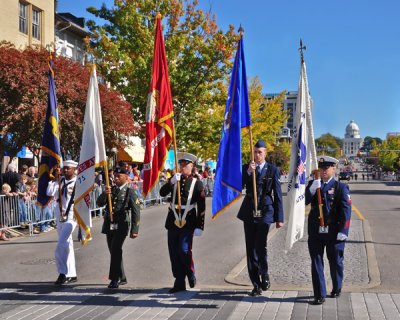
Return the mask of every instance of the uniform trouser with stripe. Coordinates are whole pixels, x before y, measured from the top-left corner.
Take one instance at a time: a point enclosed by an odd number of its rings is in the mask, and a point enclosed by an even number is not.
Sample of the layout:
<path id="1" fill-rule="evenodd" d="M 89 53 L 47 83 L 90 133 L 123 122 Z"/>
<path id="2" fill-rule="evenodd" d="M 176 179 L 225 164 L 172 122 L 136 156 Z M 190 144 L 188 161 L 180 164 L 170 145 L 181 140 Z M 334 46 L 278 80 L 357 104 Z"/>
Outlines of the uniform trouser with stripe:
<path id="1" fill-rule="evenodd" d="M 343 266 L 345 242 L 326 238 L 308 238 L 308 246 L 311 259 L 311 266 L 314 297 L 326 297 L 327 293 L 324 272 L 324 260 L 323 258 L 325 247 L 329 263 L 330 271 L 332 282 L 332 290 L 335 291 L 341 290 L 343 281 L 344 269 L 344 264 Z"/>
<path id="2" fill-rule="evenodd" d="M 185 288 L 185 278 L 192 279 L 195 277 L 195 271 L 194 264 L 192 256 L 192 250 L 193 236 L 194 230 L 190 229 L 169 229 L 168 232 L 168 242 L 169 254 L 171 263 L 172 271 L 175 281 L 174 287 L 181 288 Z"/>

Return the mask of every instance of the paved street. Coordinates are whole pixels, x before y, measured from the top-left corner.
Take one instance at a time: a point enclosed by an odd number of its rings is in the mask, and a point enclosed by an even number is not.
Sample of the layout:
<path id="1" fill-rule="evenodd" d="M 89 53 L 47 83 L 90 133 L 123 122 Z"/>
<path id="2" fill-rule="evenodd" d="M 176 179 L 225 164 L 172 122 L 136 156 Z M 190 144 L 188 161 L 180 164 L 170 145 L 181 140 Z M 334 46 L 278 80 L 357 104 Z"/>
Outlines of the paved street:
<path id="1" fill-rule="evenodd" d="M 242 225 L 235 217 L 239 203 L 212 223 L 207 217 L 206 230 L 202 237 L 195 239 L 194 250 L 198 281 L 197 288 L 173 295 L 167 294 L 172 280 L 166 245 L 166 233 L 163 227 L 166 209 L 165 205 L 143 210 L 140 239 L 134 240 L 126 239 L 124 257 L 129 284 L 115 291 L 107 289 L 108 256 L 104 236 L 99 233 L 101 221 L 94 221 L 95 239 L 85 248 L 75 243 L 79 283 L 56 289 L 52 284 L 56 277 L 53 255 L 56 233 L 52 232 L 31 238 L 17 239 L 0 245 L 2 261 L 0 273 L 0 319 L 239 319 L 400 319 L 400 280 L 398 227 L 400 184 L 395 182 L 349 182 L 354 203 L 350 237 L 345 254 L 345 281 L 342 296 L 337 299 L 328 298 L 323 306 L 314 306 L 307 304 L 311 297 L 310 266 L 305 237 L 286 254 L 283 250 L 286 228 L 270 232 L 268 248 L 272 283 L 271 290 L 256 298 L 248 297 L 246 293 L 250 289 L 244 258 L 244 239 Z"/>

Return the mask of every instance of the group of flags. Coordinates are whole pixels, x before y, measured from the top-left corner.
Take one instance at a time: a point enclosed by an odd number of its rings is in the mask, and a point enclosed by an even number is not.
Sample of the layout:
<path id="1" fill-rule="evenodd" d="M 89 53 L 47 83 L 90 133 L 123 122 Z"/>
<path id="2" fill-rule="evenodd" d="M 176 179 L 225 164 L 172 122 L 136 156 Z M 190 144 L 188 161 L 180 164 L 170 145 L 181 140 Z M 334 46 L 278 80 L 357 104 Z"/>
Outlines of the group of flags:
<path id="1" fill-rule="evenodd" d="M 212 203 L 212 218 L 215 218 L 241 196 L 242 188 L 242 165 L 241 132 L 243 128 L 251 129 L 252 124 L 248 94 L 243 37 L 241 32 L 231 76 L 218 155 Z M 146 111 L 146 148 L 143 168 L 144 172 L 143 195 L 147 195 L 155 185 L 163 168 L 171 143 L 175 138 L 173 115 L 173 107 L 160 14 L 156 20 L 152 76 Z M 286 242 L 286 249 L 290 249 L 296 241 L 303 236 L 305 213 L 304 199 L 306 179 L 317 166 L 313 132 L 311 109 L 311 100 L 309 95 L 305 62 L 301 54 L 301 70 L 298 91 L 298 97 L 294 117 L 294 128 L 291 154 L 287 203 L 286 210 L 290 214 Z M 93 188 L 96 167 L 101 166 L 107 168 L 107 161 L 105 149 L 100 100 L 96 70 L 94 66 L 92 69 L 87 97 L 81 148 L 75 192 L 74 213 L 82 232 L 82 242 L 85 243 L 91 239 L 90 193 Z M 46 196 L 46 189 L 54 171 L 61 166 L 60 137 L 58 126 L 58 111 L 52 63 L 50 58 L 49 67 L 49 82 L 48 105 L 42 142 L 42 155 L 39 170 L 39 183 L 38 202 L 44 207 L 50 199 Z"/>
<path id="2" fill-rule="evenodd" d="M 90 193 L 94 187 L 95 167 L 107 166 L 102 120 L 100 100 L 98 84 L 95 65 L 93 66 L 91 74 L 85 110 L 81 149 L 75 188 L 74 205 L 74 214 L 77 221 L 82 232 L 82 242 L 85 243 L 91 239 L 91 232 Z M 50 55 L 49 62 L 49 75 L 48 104 L 45 121 L 41 149 L 41 158 L 39 166 L 38 195 L 38 204 L 43 207 L 48 205 L 51 198 L 46 194 L 48 183 L 56 176 L 54 171 L 59 169 L 62 165 L 61 161 L 60 134 L 58 122 L 58 109 L 54 77 L 54 73 L 52 67 L 53 61 Z"/>

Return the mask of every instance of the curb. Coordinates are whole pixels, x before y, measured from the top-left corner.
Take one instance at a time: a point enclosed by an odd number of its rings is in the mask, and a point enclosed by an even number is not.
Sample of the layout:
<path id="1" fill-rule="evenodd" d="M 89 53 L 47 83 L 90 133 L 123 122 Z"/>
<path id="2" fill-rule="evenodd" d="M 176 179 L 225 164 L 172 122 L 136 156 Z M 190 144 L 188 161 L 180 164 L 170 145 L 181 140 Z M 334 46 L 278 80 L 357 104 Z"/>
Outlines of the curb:
<path id="1" fill-rule="evenodd" d="M 364 235 L 364 240 L 366 248 L 367 262 L 367 266 L 369 278 L 369 283 L 364 286 L 351 285 L 347 286 L 344 282 L 343 292 L 362 292 L 369 291 L 369 289 L 375 288 L 380 285 L 380 272 L 376 258 L 374 245 L 372 239 L 371 229 L 368 220 L 364 218 L 362 221 L 362 227 Z M 227 275 L 224 279 L 227 283 L 249 289 L 252 288 L 250 281 L 246 282 L 236 279 L 237 277 L 247 265 L 246 255 Z M 287 284 L 276 284 L 272 283 L 270 291 L 312 291 L 312 284 L 303 286 Z M 268 234 L 268 242 L 281 230 L 275 228 Z"/>

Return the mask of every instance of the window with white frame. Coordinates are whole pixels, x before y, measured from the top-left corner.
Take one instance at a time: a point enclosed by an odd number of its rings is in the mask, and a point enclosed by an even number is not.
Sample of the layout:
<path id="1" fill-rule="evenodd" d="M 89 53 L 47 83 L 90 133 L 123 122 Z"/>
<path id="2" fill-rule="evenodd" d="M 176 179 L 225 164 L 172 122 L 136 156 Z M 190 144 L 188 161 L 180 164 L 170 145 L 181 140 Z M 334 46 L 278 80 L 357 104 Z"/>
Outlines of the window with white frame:
<path id="1" fill-rule="evenodd" d="M 20 2 L 19 5 L 19 30 L 21 33 L 28 34 L 27 23 L 27 7 L 29 7 L 25 4 Z"/>
<path id="2" fill-rule="evenodd" d="M 33 9 L 32 12 L 32 37 L 36 39 L 40 40 L 40 11 Z"/>

